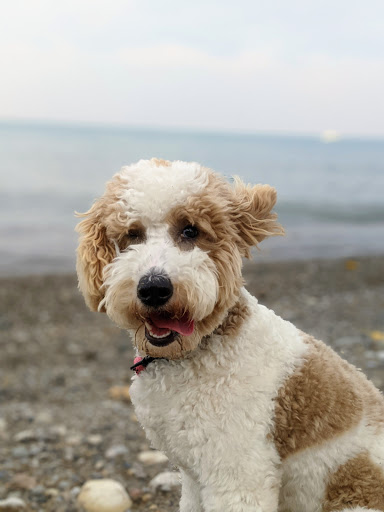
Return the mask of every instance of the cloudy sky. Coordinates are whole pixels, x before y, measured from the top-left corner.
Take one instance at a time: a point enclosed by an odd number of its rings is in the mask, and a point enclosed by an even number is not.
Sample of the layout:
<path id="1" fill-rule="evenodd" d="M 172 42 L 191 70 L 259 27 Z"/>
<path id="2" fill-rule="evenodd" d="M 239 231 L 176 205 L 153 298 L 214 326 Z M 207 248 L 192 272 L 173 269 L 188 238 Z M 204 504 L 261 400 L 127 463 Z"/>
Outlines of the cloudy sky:
<path id="1" fill-rule="evenodd" d="M 384 0 L 267 0 L 195 0 L 191 2 L 176 0 L 69 0 L 62 2 L 47 0 L 3 0 L 0 7 L 0 119 L 22 119 L 187 128 L 231 131 L 313 133 L 332 128 L 346 134 L 384 136 Z"/>

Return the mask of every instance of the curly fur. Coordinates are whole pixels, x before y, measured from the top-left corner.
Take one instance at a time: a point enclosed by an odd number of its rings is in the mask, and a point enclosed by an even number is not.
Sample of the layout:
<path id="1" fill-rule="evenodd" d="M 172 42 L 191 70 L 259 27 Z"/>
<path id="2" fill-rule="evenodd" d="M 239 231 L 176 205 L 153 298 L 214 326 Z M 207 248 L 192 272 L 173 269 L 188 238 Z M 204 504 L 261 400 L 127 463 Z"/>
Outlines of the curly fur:
<path id="1" fill-rule="evenodd" d="M 197 164 L 153 159 L 124 167 L 109 183 L 105 193 L 84 216 L 77 228 L 80 234 L 77 265 L 80 288 L 90 309 L 106 312 L 113 321 L 130 332 L 138 353 L 159 358 L 132 380 L 131 395 L 137 415 L 154 447 L 166 452 L 172 462 L 180 468 L 182 476 L 181 512 L 289 512 L 384 511 L 384 401 L 382 396 L 364 376 L 323 344 L 306 335 L 259 304 L 243 287 L 241 258 L 268 236 L 281 235 L 283 231 L 272 211 L 276 201 L 276 191 L 268 185 L 247 186 L 236 177 L 233 187 L 216 173 Z M 147 336 L 145 327 L 152 310 L 138 298 L 138 282 L 150 272 L 165 274 L 173 285 L 173 294 L 166 303 L 157 309 L 161 314 L 180 319 L 187 317 L 195 321 L 192 335 L 178 335 L 168 346 L 155 346 Z M 182 235 L 186 226 L 195 226 L 197 235 L 191 239 Z"/>

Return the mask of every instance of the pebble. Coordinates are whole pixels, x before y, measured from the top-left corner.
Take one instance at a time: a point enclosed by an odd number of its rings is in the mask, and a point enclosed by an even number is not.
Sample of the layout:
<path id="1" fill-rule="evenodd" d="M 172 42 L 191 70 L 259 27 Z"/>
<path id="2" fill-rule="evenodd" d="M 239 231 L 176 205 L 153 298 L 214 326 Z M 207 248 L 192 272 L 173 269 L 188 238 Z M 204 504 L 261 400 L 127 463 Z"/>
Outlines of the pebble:
<path id="1" fill-rule="evenodd" d="M 66 444 L 70 445 L 71 446 L 77 446 L 81 445 L 82 441 L 82 437 L 81 436 L 77 434 L 75 434 L 68 436 L 65 440 Z"/>
<path id="2" fill-rule="evenodd" d="M 94 435 L 89 435 L 86 439 L 86 441 L 89 445 L 96 446 L 100 445 L 103 441 L 103 437 L 99 434 L 92 434 Z"/>
<path id="3" fill-rule="evenodd" d="M 5 419 L 1 417 L 0 418 L 0 432 L 5 432 L 7 428 L 7 424 Z"/>
<path id="4" fill-rule="evenodd" d="M 25 442 L 25 443 L 38 440 L 37 439 L 37 433 L 32 430 L 25 430 L 18 433 L 14 436 L 14 441 L 17 442 Z"/>
<path id="5" fill-rule="evenodd" d="M 112 386 L 109 390 L 109 397 L 113 400 L 130 402 L 130 394 L 129 392 L 130 390 L 129 386 L 119 386 L 115 385 L 117 386 Z"/>
<path id="6" fill-rule="evenodd" d="M 166 455 L 159 451 L 153 450 L 148 450 L 140 453 L 139 452 L 138 458 L 139 462 L 147 466 L 157 464 L 168 462 L 168 458 Z"/>
<path id="7" fill-rule="evenodd" d="M 22 499 L 15 497 L 10 497 L 4 500 L 0 500 L 0 511 L 3 512 L 15 512 L 22 511 L 26 510 L 26 504 Z"/>
<path id="8" fill-rule="evenodd" d="M 124 445 L 120 444 L 118 445 L 112 445 L 105 453 L 105 457 L 108 459 L 113 459 L 119 456 L 127 455 L 129 452 L 128 448 Z"/>
<path id="9" fill-rule="evenodd" d="M 130 488 L 129 490 L 129 494 L 132 500 L 136 502 L 141 500 L 141 499 L 144 494 L 143 490 L 139 488 Z"/>
<path id="10" fill-rule="evenodd" d="M 128 476 L 135 476 L 136 478 L 143 479 L 147 478 L 147 475 L 142 465 L 136 462 L 134 462 L 130 468 L 127 471 Z"/>
<path id="11" fill-rule="evenodd" d="M 36 415 L 35 420 L 37 423 L 48 424 L 52 422 L 53 420 L 53 416 L 51 412 L 47 410 L 42 410 L 44 411 L 41 411 Z"/>
<path id="12" fill-rule="evenodd" d="M 87 512 L 125 512 L 132 505 L 132 501 L 122 485 L 117 481 L 110 479 L 101 479 L 97 480 L 90 480 L 83 485 L 77 499 L 77 503 Z"/>
<path id="13" fill-rule="evenodd" d="M 8 484 L 9 489 L 20 489 L 29 490 L 35 488 L 37 485 L 36 479 L 32 476 L 29 475 L 25 473 L 15 473 L 12 478 Z"/>
<path id="14" fill-rule="evenodd" d="M 29 455 L 29 450 L 24 446 L 18 446 L 12 449 L 12 456 L 16 458 L 21 458 L 28 457 Z"/>
<path id="15" fill-rule="evenodd" d="M 98 460 L 95 465 L 95 468 L 97 471 L 103 469 L 104 465 L 105 465 L 103 460 Z"/>
<path id="16" fill-rule="evenodd" d="M 49 488 L 45 490 L 45 495 L 50 498 L 54 498 L 58 496 L 59 494 L 59 490 L 55 488 Z"/>
<path id="17" fill-rule="evenodd" d="M 81 490 L 82 489 L 78 486 L 73 487 L 70 491 L 70 495 L 72 498 L 76 498 L 79 494 Z"/>
<path id="18" fill-rule="evenodd" d="M 50 428 L 50 433 L 52 436 L 59 437 L 63 437 L 65 436 L 67 432 L 67 428 L 65 425 L 61 424 L 62 425 L 55 425 Z"/>
<path id="19" fill-rule="evenodd" d="M 170 472 L 168 471 L 160 473 L 155 477 L 151 480 L 149 485 L 152 491 L 160 490 L 161 491 L 168 492 L 181 486 L 181 480 L 179 472 Z"/>
<path id="20" fill-rule="evenodd" d="M 71 482 L 68 480 L 61 480 L 58 484 L 58 488 L 62 491 L 64 491 L 68 489 L 71 485 Z"/>

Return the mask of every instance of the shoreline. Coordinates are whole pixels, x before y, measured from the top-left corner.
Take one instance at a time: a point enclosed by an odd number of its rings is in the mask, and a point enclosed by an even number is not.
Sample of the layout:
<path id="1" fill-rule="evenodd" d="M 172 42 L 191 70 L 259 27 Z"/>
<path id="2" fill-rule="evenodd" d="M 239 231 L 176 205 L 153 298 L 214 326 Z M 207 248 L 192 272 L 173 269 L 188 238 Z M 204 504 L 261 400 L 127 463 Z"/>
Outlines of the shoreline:
<path id="1" fill-rule="evenodd" d="M 260 265 L 268 267 L 270 265 L 286 266 L 297 265 L 304 265 L 311 262 L 320 264 L 328 262 L 330 263 L 334 262 L 352 260 L 362 261 L 379 260 L 384 257 L 384 251 L 379 249 L 359 254 L 358 252 L 354 253 L 347 252 L 344 254 L 337 253 L 331 256 L 312 255 L 312 253 L 307 253 L 299 255 L 293 252 L 287 255 L 283 258 L 279 257 L 281 252 L 286 253 L 283 246 L 281 251 L 274 247 L 272 252 L 268 247 L 266 251 L 262 245 L 260 252 L 256 248 L 252 252 L 252 259 L 243 259 L 243 268 Z M 23 279 L 48 276 L 70 276 L 76 274 L 76 258 L 70 259 L 69 257 L 67 261 L 63 261 L 52 258 L 46 260 L 18 261 L 12 264 L 0 262 L 0 281 L 6 279 Z"/>

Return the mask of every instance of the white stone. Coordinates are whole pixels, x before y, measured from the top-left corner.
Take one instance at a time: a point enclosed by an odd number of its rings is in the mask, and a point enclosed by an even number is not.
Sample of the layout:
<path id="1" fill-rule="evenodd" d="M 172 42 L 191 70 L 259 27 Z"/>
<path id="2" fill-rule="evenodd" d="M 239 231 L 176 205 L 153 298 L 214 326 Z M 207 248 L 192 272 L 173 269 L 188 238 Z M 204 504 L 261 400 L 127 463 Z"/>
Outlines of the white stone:
<path id="1" fill-rule="evenodd" d="M 17 442 L 28 442 L 35 441 L 37 438 L 37 433 L 32 430 L 25 430 L 18 433 L 14 436 L 14 440 Z"/>
<path id="2" fill-rule="evenodd" d="M 89 435 L 86 439 L 87 443 L 93 446 L 97 446 L 101 444 L 103 441 L 103 437 L 99 434 L 91 434 L 93 435 Z"/>
<path id="3" fill-rule="evenodd" d="M 35 420 L 38 423 L 48 424 L 52 422 L 54 418 L 50 410 L 44 410 L 37 413 Z"/>
<path id="4" fill-rule="evenodd" d="M 105 453 L 105 457 L 108 459 L 113 459 L 119 456 L 127 455 L 129 452 L 128 448 L 124 445 L 120 444 L 121 445 L 112 445 Z"/>
<path id="5" fill-rule="evenodd" d="M 101 479 L 99 480 L 90 480 L 83 485 L 77 499 L 77 503 L 87 512 L 126 512 L 133 503 L 124 488 L 119 482 L 111 479 Z"/>
<path id="6" fill-rule="evenodd" d="M 160 490 L 166 492 L 170 491 L 180 486 L 181 486 L 181 482 L 180 473 L 176 472 L 162 472 L 155 477 L 151 480 L 149 485 L 152 491 Z"/>
<path id="7" fill-rule="evenodd" d="M 15 497 L 8 497 L 8 498 L 4 500 L 0 500 L 0 511 L 3 512 L 15 512 L 22 511 L 26 510 L 26 505 L 24 501 L 19 498 Z"/>
<path id="8" fill-rule="evenodd" d="M 140 462 L 145 465 L 151 465 L 163 463 L 168 462 L 168 459 L 166 455 L 159 451 L 153 450 L 148 450 L 140 453 L 139 452 L 138 458 L 139 462 Z"/>

